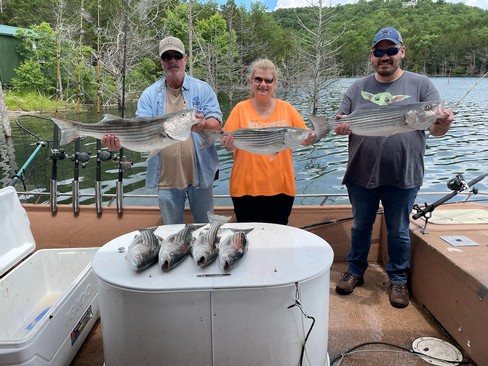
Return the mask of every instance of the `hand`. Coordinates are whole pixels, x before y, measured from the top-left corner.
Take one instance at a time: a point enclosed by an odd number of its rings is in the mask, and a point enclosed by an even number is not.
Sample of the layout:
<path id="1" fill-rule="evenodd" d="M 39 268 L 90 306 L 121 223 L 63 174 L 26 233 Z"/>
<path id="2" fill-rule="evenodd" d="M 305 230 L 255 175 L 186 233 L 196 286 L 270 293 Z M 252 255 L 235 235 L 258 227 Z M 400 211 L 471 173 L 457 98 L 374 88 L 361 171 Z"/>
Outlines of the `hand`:
<path id="1" fill-rule="evenodd" d="M 431 127 L 430 125 L 429 132 L 434 136 L 441 136 L 445 134 L 449 129 L 454 119 L 454 115 L 452 111 L 443 107 L 441 113 L 444 117 L 437 119 Z"/>
<path id="2" fill-rule="evenodd" d="M 121 146 L 119 139 L 116 136 L 111 134 L 106 134 L 108 135 L 103 136 L 102 141 L 101 139 L 102 144 L 106 146 L 109 150 L 114 151 L 120 150 Z"/>
<path id="3" fill-rule="evenodd" d="M 310 130 L 307 135 L 306 139 L 300 144 L 303 146 L 308 146 L 314 143 L 316 138 L 316 135 L 314 131 Z"/>
<path id="4" fill-rule="evenodd" d="M 200 113 L 199 113 L 195 115 L 196 118 L 201 120 L 197 123 L 198 124 L 193 125 L 191 129 L 194 132 L 201 132 L 206 126 L 206 120 L 204 119 L 204 115 Z"/>
<path id="5" fill-rule="evenodd" d="M 231 151 L 235 150 L 234 141 L 234 139 L 232 135 L 225 135 L 220 141 L 221 144 L 225 147 L 227 151 Z"/>
<path id="6" fill-rule="evenodd" d="M 335 129 L 335 133 L 338 135 L 350 135 L 352 132 L 347 122 L 344 122 L 337 125 L 336 125 Z M 338 119 L 338 120 L 346 116 L 347 115 L 336 115 L 336 119 Z"/>

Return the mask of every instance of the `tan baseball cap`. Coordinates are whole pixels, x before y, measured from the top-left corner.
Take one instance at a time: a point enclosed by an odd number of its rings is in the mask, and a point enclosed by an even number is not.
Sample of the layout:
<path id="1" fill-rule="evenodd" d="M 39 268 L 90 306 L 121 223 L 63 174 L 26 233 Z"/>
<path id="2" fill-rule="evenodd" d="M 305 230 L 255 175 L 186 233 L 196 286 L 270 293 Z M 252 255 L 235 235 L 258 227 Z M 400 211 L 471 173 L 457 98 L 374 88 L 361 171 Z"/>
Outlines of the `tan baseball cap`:
<path id="1" fill-rule="evenodd" d="M 163 53 L 172 50 L 172 51 L 176 51 L 182 54 L 183 55 L 185 55 L 185 49 L 184 45 L 181 40 L 175 37 L 169 36 L 160 41 L 159 46 L 159 56 L 161 57 Z"/>

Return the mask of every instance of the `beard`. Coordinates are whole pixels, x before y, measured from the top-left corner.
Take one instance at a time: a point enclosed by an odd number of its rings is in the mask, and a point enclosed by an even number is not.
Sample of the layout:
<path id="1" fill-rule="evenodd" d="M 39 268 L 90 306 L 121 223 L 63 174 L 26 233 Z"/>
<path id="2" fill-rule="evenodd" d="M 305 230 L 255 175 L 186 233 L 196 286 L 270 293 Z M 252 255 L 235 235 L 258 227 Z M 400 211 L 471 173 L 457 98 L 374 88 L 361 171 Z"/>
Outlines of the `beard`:
<path id="1" fill-rule="evenodd" d="M 379 62 L 374 65 L 375 70 L 379 75 L 383 77 L 387 77 L 391 76 L 399 69 L 400 65 L 400 60 L 389 60 L 387 61 Z"/>

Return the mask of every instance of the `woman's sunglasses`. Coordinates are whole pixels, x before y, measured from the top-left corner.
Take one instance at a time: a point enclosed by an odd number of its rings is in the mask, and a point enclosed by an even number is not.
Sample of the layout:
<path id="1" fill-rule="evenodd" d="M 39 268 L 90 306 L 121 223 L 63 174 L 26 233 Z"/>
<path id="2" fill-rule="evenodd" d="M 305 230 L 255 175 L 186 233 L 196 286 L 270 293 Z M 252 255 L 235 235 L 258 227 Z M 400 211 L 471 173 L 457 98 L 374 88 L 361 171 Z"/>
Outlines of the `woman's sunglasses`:
<path id="1" fill-rule="evenodd" d="M 253 81 L 257 84 L 261 84 L 263 81 L 267 84 L 269 84 L 273 83 L 274 79 L 275 78 L 266 78 L 258 77 L 254 77 Z"/>

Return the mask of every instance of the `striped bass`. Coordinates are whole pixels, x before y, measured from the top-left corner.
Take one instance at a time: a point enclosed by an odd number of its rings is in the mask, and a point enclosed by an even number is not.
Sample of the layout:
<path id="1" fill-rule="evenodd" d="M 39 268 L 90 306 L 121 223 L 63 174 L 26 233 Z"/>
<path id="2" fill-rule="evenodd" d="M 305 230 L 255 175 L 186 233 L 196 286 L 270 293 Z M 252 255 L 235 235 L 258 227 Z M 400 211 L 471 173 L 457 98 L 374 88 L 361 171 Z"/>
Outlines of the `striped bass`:
<path id="1" fill-rule="evenodd" d="M 231 229 L 233 234 L 229 235 L 222 240 L 219 246 L 219 267 L 225 271 L 228 271 L 234 267 L 244 255 L 248 249 L 248 241 L 247 234 L 253 230 L 253 228 L 248 229 Z"/>
<path id="2" fill-rule="evenodd" d="M 328 124 L 328 129 L 333 129 L 335 125 L 347 122 L 352 133 L 357 135 L 370 136 L 390 136 L 399 133 L 428 129 L 437 119 L 447 117 L 447 114 L 442 114 L 443 106 L 443 102 L 434 101 L 436 102 L 421 102 L 403 105 L 391 105 L 381 106 L 375 109 L 368 109 L 358 110 L 333 122 L 325 118 L 311 115 L 310 119 L 319 123 Z"/>
<path id="3" fill-rule="evenodd" d="M 60 145 L 64 145 L 82 136 L 90 136 L 101 140 L 107 134 L 113 134 L 118 138 L 122 147 L 138 152 L 157 151 L 177 142 L 186 140 L 190 137 L 191 131 L 191 127 L 200 121 L 195 116 L 196 111 L 192 109 L 187 109 L 178 112 L 166 114 L 162 116 L 152 117 L 138 117 L 128 119 L 106 114 L 102 120 L 95 124 L 86 124 L 79 122 L 55 118 L 51 118 L 61 129 L 61 135 Z"/>
<path id="4" fill-rule="evenodd" d="M 295 149 L 299 147 L 303 141 L 309 137 L 312 131 L 308 129 L 299 128 L 287 126 L 281 127 L 253 128 L 240 128 L 230 132 L 209 130 L 205 129 L 200 133 L 203 137 L 201 149 L 204 149 L 214 143 L 216 139 L 220 139 L 223 135 L 230 135 L 234 138 L 234 147 L 253 153 L 262 155 L 275 154 L 286 149 Z M 321 120 L 316 121 L 312 120 L 316 137 L 314 142 L 318 141 L 330 131 L 329 122 Z"/>
<path id="5" fill-rule="evenodd" d="M 162 238 L 154 234 L 155 228 L 149 228 L 147 229 L 140 229 L 138 233 L 135 236 L 133 240 L 129 245 L 126 256 L 130 268 L 137 271 L 141 271 L 147 268 L 157 261 Z"/>
<path id="6" fill-rule="evenodd" d="M 216 259 L 218 254 L 218 249 L 217 245 L 218 237 L 218 232 L 221 226 L 230 220 L 232 216 L 220 216 L 209 212 L 208 217 L 210 222 L 209 227 L 206 231 L 202 231 L 198 237 L 192 242 L 192 256 L 195 262 L 199 267 L 204 268 Z"/>
<path id="7" fill-rule="evenodd" d="M 203 224 L 186 224 L 184 228 L 178 232 L 169 236 L 162 242 L 158 258 L 159 265 L 163 272 L 167 272 L 182 262 L 191 251 L 191 246 L 193 239 L 192 232 L 205 225 Z"/>

